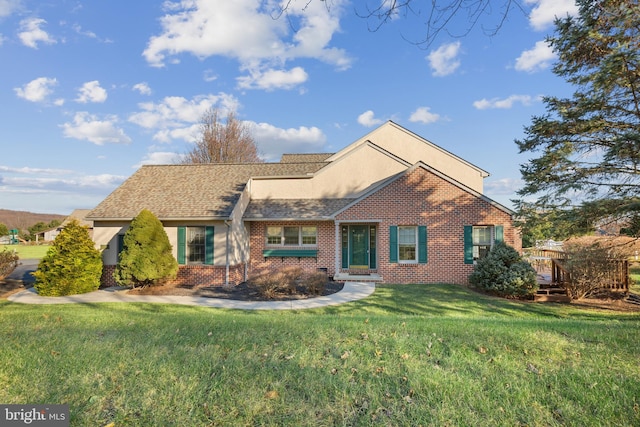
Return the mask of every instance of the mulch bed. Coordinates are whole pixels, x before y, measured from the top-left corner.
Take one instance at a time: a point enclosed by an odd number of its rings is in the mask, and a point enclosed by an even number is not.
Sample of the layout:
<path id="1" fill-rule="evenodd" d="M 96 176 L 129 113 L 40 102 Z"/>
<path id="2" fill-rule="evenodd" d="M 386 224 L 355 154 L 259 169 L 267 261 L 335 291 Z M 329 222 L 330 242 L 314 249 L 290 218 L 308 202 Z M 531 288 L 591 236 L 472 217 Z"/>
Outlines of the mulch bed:
<path id="1" fill-rule="evenodd" d="M 5 298 L 12 294 L 20 291 L 25 289 L 22 281 L 16 280 L 4 280 L 0 279 L 0 298 Z"/>
<path id="2" fill-rule="evenodd" d="M 281 301 L 305 299 L 320 296 L 330 295 L 343 289 L 343 283 L 329 281 L 321 295 L 313 295 L 306 293 L 305 287 L 298 287 L 295 293 L 281 292 L 276 294 L 271 298 L 267 298 L 261 295 L 258 288 L 246 282 L 230 286 L 208 286 L 192 288 L 184 286 L 166 285 L 138 288 L 127 291 L 128 294 L 137 295 L 166 295 L 195 296 L 215 298 L 230 299 L 242 301 Z"/>

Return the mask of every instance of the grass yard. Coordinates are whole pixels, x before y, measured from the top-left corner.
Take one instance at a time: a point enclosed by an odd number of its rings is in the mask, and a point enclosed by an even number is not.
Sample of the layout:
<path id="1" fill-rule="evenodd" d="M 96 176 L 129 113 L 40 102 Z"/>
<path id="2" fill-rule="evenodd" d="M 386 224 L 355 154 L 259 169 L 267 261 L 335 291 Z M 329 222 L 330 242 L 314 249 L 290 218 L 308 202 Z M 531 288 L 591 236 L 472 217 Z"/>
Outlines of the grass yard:
<path id="1" fill-rule="evenodd" d="M 447 285 L 381 285 L 369 299 L 335 307 L 305 311 L 253 312 L 152 304 L 111 304 L 32 306 L 0 301 L 0 403 L 69 403 L 72 426 L 225 426 L 229 425 L 364 426 L 561 426 L 640 426 L 640 314 L 581 309 L 567 305 L 522 303 L 478 295 L 462 287 Z"/>
<path id="2" fill-rule="evenodd" d="M 19 244 L 17 245 L 0 245 L 0 252 L 7 249 L 11 251 L 16 251 L 20 259 L 40 259 L 44 257 L 51 245 L 25 245 Z"/>
<path id="3" fill-rule="evenodd" d="M 631 291 L 636 293 L 640 293 L 640 263 L 636 262 L 630 266 L 630 277 L 632 281 L 630 288 Z"/>

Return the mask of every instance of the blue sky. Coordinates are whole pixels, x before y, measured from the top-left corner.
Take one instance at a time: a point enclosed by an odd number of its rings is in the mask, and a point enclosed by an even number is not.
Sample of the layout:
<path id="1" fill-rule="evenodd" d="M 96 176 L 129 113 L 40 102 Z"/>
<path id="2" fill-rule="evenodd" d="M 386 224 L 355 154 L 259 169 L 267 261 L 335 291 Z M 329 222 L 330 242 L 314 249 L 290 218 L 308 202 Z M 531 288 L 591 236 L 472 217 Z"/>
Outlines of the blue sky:
<path id="1" fill-rule="evenodd" d="M 523 137 L 523 128 L 545 111 L 541 95 L 568 95 L 572 88 L 549 71 L 555 57 L 543 39 L 553 31 L 553 17 L 577 12 L 572 0 L 521 0 L 522 9 L 514 9 L 496 36 L 483 32 L 499 20 L 497 7 L 463 38 L 467 22 L 452 22 L 449 34 L 443 32 L 428 46 L 415 44 L 425 33 L 419 16 L 398 17 L 374 32 L 369 30 L 377 22 L 360 17 L 367 2 L 340 0 L 293 0 L 288 18 L 274 19 L 275 1 L 241 0 L 128 1 L 38 0 L 0 0 L 0 208 L 66 215 L 76 208 L 93 208 L 141 165 L 171 163 L 192 146 L 202 114 L 209 108 L 232 109 L 251 127 L 263 159 L 276 162 L 283 152 L 336 152 L 389 119 L 491 173 L 485 181 L 485 194 L 508 207 L 521 185 L 519 168 L 532 154 L 520 155 L 514 140 Z"/>

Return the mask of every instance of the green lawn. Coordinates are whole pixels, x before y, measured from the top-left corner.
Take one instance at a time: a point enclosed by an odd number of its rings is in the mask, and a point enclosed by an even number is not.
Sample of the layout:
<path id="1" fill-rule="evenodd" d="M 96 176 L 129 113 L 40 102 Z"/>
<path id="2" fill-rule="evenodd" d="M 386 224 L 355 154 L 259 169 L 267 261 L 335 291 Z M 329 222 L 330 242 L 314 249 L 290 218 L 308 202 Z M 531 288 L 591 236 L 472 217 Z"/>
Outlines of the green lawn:
<path id="1" fill-rule="evenodd" d="M 16 251 L 20 259 L 40 259 L 44 257 L 50 247 L 49 245 L 24 245 L 20 244 L 18 245 L 0 245 L 0 251 L 7 250 Z"/>
<path id="2" fill-rule="evenodd" d="M 630 288 L 631 291 L 636 293 L 640 293 L 640 263 L 635 263 L 630 266 L 630 277 L 632 281 Z"/>
<path id="3" fill-rule="evenodd" d="M 640 425 L 640 315 L 580 309 L 567 305 L 523 303 L 481 296 L 456 285 L 399 285 L 378 287 L 375 294 L 365 300 L 334 307 L 305 311 L 254 312 L 153 304 L 106 304 L 31 306 L 0 301 L 0 403 L 62 403 L 71 405 L 71 426 L 104 425 L 167 426 L 285 425 L 308 426 L 409 426 L 420 425 L 451 426 L 627 426 Z"/>

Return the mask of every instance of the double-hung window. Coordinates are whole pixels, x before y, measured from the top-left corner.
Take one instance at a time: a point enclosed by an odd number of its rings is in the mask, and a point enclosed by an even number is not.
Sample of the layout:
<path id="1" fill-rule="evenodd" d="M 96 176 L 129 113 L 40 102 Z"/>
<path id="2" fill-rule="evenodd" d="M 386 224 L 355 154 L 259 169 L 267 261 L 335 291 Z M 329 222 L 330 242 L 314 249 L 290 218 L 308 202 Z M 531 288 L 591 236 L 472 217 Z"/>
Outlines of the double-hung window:
<path id="1" fill-rule="evenodd" d="M 187 227 L 187 238 L 186 247 L 188 264 L 204 264 L 205 260 L 205 227 Z"/>
<path id="2" fill-rule="evenodd" d="M 390 254 L 390 263 L 404 263 L 409 264 L 414 263 L 419 264 L 423 264 L 427 263 L 427 226 L 390 226 L 389 232 Z"/>
<path id="3" fill-rule="evenodd" d="M 487 256 L 495 241 L 503 241 L 503 236 L 504 230 L 503 226 L 481 225 L 474 226 L 465 226 L 464 233 L 465 255 L 465 264 L 472 264 L 477 260 L 481 259 Z"/>
<path id="4" fill-rule="evenodd" d="M 190 226 L 188 227 L 178 227 L 178 249 L 177 247 L 178 262 L 180 265 L 191 264 L 205 264 L 212 265 L 214 262 L 214 226 Z"/>
<path id="5" fill-rule="evenodd" d="M 398 226 L 398 259 L 400 263 L 408 263 L 417 262 L 417 227 L 413 226 Z"/>
<path id="6" fill-rule="evenodd" d="M 493 227 L 487 226 L 473 226 L 473 256 L 474 260 L 480 259 L 486 257 L 490 250 L 492 246 L 493 240 L 492 235 Z"/>
<path id="7" fill-rule="evenodd" d="M 266 233 L 266 243 L 271 246 L 275 245 L 288 246 L 317 246 L 317 226 L 268 226 Z"/>

